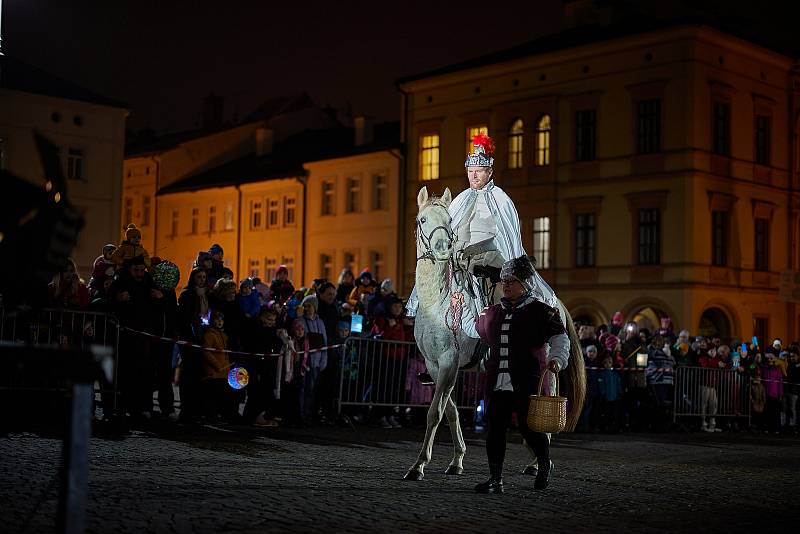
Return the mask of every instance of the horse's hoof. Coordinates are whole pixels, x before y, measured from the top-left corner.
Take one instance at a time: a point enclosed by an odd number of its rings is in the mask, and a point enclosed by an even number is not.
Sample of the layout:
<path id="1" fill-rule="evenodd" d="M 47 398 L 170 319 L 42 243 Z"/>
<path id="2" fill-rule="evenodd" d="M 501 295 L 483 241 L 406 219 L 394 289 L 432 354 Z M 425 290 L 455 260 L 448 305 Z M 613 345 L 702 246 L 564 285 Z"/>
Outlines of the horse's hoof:
<path id="1" fill-rule="evenodd" d="M 459 466 L 451 465 L 446 469 L 445 474 L 448 475 L 461 475 L 463 472 L 463 468 Z"/>
<path id="2" fill-rule="evenodd" d="M 423 479 L 425 474 L 417 470 L 411 469 L 413 470 L 409 470 L 403 478 L 404 480 L 415 481 L 419 481 Z"/>

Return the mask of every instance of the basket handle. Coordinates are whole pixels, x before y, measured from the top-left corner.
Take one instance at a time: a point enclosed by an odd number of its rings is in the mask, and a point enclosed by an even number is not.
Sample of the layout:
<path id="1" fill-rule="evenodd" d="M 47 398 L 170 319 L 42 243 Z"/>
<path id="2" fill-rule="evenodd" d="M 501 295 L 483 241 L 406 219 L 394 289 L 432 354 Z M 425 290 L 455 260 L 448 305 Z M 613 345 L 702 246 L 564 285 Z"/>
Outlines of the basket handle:
<path id="1" fill-rule="evenodd" d="M 546 367 L 540 375 L 539 383 L 537 392 L 539 396 L 551 396 L 549 395 L 543 395 L 542 391 L 544 383 L 545 373 L 549 372 L 553 374 L 555 379 L 556 391 L 554 396 L 559 396 L 559 388 L 558 373 L 553 372 L 553 371 Z"/>

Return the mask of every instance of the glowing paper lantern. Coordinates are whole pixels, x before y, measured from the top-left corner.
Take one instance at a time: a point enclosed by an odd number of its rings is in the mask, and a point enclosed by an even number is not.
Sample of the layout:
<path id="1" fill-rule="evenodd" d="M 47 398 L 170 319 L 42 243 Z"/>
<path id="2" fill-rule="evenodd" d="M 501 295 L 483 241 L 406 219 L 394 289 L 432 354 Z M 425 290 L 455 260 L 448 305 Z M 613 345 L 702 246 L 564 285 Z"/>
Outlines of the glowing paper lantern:
<path id="1" fill-rule="evenodd" d="M 242 367 L 235 367 L 230 370 L 228 374 L 228 384 L 234 389 L 238 390 L 243 388 L 248 385 L 249 379 L 249 375 L 246 369 Z"/>

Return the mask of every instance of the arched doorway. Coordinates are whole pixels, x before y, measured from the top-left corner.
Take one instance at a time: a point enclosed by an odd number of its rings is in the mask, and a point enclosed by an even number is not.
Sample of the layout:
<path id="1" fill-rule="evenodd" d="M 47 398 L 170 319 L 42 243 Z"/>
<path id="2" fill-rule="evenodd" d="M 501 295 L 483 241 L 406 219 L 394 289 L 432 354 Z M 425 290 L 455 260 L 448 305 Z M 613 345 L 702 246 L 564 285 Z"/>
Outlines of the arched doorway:
<path id="1" fill-rule="evenodd" d="M 638 325 L 639 331 L 646 329 L 652 334 L 661 327 L 661 318 L 666 317 L 670 317 L 668 313 L 659 307 L 655 306 L 644 306 L 633 313 L 628 321 L 633 321 Z"/>
<path id="2" fill-rule="evenodd" d="M 582 298 L 573 300 L 565 305 L 577 328 L 581 325 L 596 327 L 602 324 L 608 324 L 608 320 L 605 311 L 601 305 L 590 299 Z"/>
<path id="3" fill-rule="evenodd" d="M 718 337 L 724 340 L 729 340 L 732 334 L 731 323 L 729 316 L 720 308 L 716 307 L 712 307 L 705 310 L 701 315 L 698 328 L 698 335 L 708 337 Z"/>

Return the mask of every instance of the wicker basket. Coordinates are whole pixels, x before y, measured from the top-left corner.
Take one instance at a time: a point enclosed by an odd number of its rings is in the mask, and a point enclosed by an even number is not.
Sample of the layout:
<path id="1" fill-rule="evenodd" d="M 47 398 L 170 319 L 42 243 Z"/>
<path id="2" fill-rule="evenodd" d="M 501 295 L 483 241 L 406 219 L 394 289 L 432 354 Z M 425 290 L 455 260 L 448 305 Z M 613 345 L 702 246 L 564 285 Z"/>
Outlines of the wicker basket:
<path id="1" fill-rule="evenodd" d="M 535 432 L 554 433 L 558 433 L 564 430 L 566 425 L 567 405 L 567 398 L 558 395 L 558 374 L 546 369 L 541 375 L 538 387 L 538 395 L 531 395 L 527 418 L 528 427 Z M 544 395 L 542 392 L 546 372 L 552 372 L 555 378 L 556 390 L 555 396 Z"/>

